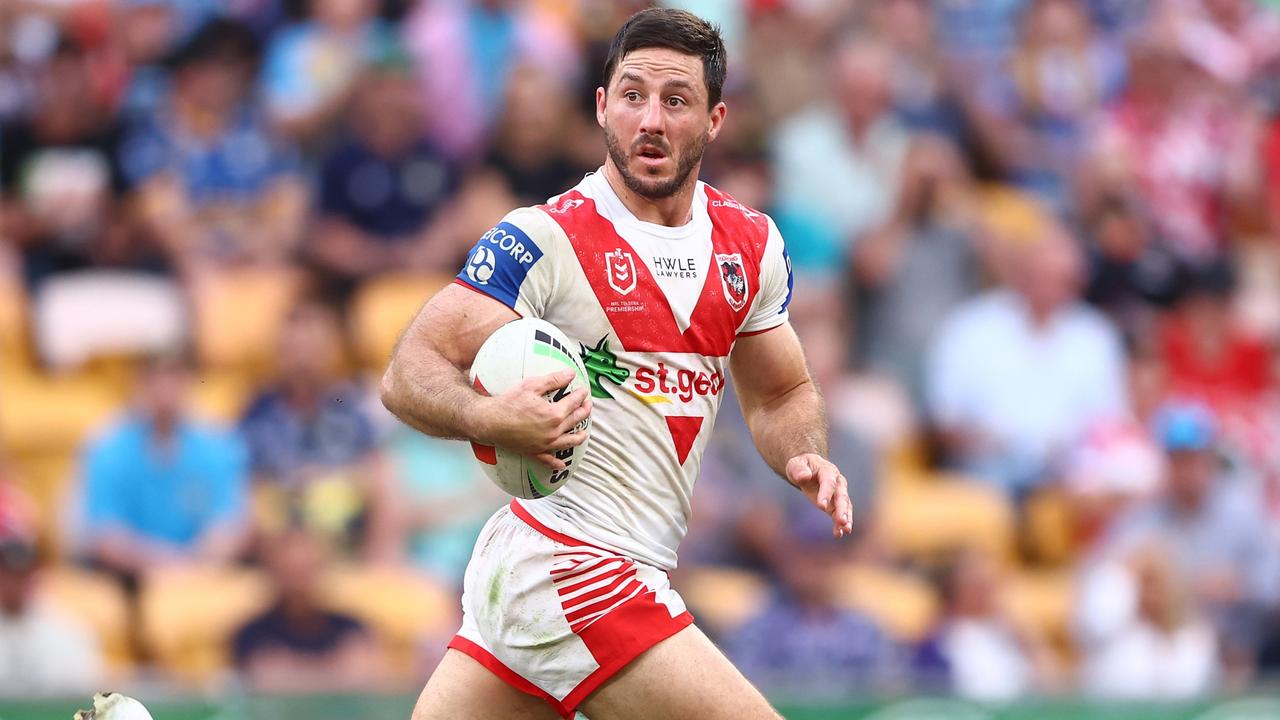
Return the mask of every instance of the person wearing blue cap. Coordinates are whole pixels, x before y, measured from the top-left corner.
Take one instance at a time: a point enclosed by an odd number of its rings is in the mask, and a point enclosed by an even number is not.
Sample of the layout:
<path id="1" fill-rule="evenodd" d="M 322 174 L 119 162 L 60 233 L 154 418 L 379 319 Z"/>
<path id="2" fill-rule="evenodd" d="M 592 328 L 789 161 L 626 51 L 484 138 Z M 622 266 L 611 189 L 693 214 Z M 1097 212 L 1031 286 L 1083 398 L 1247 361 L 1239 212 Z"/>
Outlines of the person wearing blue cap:
<path id="1" fill-rule="evenodd" d="M 1227 472 L 1219 452 L 1221 442 L 1218 420 L 1206 405 L 1188 402 L 1173 402 L 1159 409 L 1153 419 L 1152 432 L 1167 458 L 1163 491 L 1148 503 L 1138 506 L 1120 521 L 1113 535 L 1104 546 L 1101 561 L 1121 556 L 1142 544 L 1154 541 L 1167 544 L 1178 572 L 1190 582 L 1196 601 L 1208 612 L 1219 635 L 1227 669 L 1247 673 L 1254 660 L 1262 610 L 1280 600 L 1280 557 L 1268 527 L 1256 485 L 1248 479 Z"/>

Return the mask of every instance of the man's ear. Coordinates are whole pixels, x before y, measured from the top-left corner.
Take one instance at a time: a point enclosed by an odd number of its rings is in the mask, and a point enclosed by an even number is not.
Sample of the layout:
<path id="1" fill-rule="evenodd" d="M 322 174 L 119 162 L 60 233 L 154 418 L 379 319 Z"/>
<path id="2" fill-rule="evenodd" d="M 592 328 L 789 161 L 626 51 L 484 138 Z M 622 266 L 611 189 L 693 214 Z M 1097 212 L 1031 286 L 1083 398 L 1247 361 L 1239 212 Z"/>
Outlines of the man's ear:
<path id="1" fill-rule="evenodd" d="M 604 87 L 598 87 L 596 91 L 596 117 L 597 123 L 601 128 L 605 128 L 605 112 L 607 101 L 606 91 Z"/>
<path id="2" fill-rule="evenodd" d="M 708 141 L 713 141 L 721 130 L 727 113 L 727 106 L 725 102 L 721 101 L 716 104 L 711 110 L 710 115 L 710 123 L 708 131 Z"/>

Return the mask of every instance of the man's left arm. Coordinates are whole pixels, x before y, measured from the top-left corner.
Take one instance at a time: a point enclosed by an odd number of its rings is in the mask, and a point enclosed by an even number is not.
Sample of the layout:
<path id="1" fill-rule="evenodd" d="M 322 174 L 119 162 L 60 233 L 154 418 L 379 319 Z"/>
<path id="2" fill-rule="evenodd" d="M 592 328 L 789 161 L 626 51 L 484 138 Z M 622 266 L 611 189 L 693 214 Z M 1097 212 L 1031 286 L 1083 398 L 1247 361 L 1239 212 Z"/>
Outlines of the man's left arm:
<path id="1" fill-rule="evenodd" d="M 730 370 L 743 413 L 755 444 L 767 464 L 805 494 L 813 504 L 833 518 L 833 535 L 839 538 L 852 531 L 852 504 L 849 497 L 847 479 L 827 457 L 827 425 L 823 400 L 807 369 L 799 340 L 788 322 L 768 330 L 739 337 L 730 358 Z"/>

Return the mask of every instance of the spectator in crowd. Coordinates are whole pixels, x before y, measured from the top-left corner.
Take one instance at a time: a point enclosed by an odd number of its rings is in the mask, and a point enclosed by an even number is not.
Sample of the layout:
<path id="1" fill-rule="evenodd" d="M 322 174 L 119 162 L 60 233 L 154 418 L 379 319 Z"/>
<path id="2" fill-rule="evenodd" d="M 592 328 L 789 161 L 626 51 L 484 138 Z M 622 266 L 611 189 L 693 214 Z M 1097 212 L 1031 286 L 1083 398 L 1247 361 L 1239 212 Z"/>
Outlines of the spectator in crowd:
<path id="1" fill-rule="evenodd" d="M 748 621 L 723 640 L 729 658 L 764 692 L 792 694 L 810 701 L 846 698 L 860 693 L 888 691 L 904 680 L 903 652 L 896 642 L 870 618 L 836 603 L 836 572 L 847 559 L 848 548 L 832 537 L 829 524 L 813 522 L 798 503 L 789 503 L 779 535 L 781 542 L 771 549 L 769 562 L 779 584 L 777 595 L 761 615 Z"/>
<path id="2" fill-rule="evenodd" d="M 350 132 L 322 163 L 319 180 L 318 218 L 304 251 L 325 279 L 326 288 L 342 297 L 350 293 L 355 284 L 383 272 L 402 270 L 440 270 L 457 267 L 462 246 L 447 222 L 448 206 L 460 183 L 457 167 L 424 136 L 421 105 L 410 69 L 403 58 L 392 53 L 366 71 L 352 92 Z"/>
<path id="3" fill-rule="evenodd" d="M 479 469 L 469 445 L 425 436 L 398 424 L 382 444 L 396 486 L 395 519 L 399 526 L 397 534 L 407 542 L 407 559 L 411 564 L 428 572 L 445 583 L 460 586 L 475 540 L 494 509 L 508 499 Z"/>
<path id="4" fill-rule="evenodd" d="M 999 570 L 993 558 L 976 549 L 964 550 L 940 572 L 939 596 L 944 610 L 936 628 L 917 649 L 913 663 L 921 686 L 948 691 L 971 700 L 1005 702 L 1052 689 L 1057 682 L 1058 668 L 1052 652 L 1042 639 L 1019 627 L 1007 618 L 1000 605 L 1002 584 Z"/>
<path id="5" fill-rule="evenodd" d="M 102 659 L 95 639 L 84 629 L 58 611 L 41 591 L 39 582 L 41 565 L 35 545 L 29 500 L 8 485 L 0 484 L 0 651 L 0 697 L 29 699 L 35 696 L 64 695 L 92 692 L 103 679 Z"/>
<path id="6" fill-rule="evenodd" d="M 744 75 L 749 84 L 750 94 L 768 128 L 772 129 L 819 98 L 827 81 L 813 69 L 823 62 L 829 62 L 829 34 L 834 25 L 826 22 L 830 9 L 791 3 L 757 3 L 750 15 L 750 29 L 746 53 L 742 56 Z M 597 60 L 603 62 L 610 37 L 604 37 Z"/>
<path id="7" fill-rule="evenodd" d="M 1118 92 L 1124 73 L 1124 55 L 1097 35 L 1082 0 L 1031 0 L 1021 12 L 1017 44 L 1011 54 L 1007 72 L 989 78 L 991 98 L 983 104 L 1003 121 L 982 126 L 1002 131 L 1003 137 L 990 138 L 986 145 L 1004 147 L 1003 159 L 1013 183 L 1036 194 L 1053 207 L 1070 212 L 1072 175 L 1086 139 L 1086 127 L 1100 107 Z"/>
<path id="8" fill-rule="evenodd" d="M 121 208 L 114 202 L 125 186 L 117 154 L 119 127 L 106 108 L 99 105 L 90 89 L 88 62 L 83 50 L 65 35 L 46 64 L 36 74 L 34 103 L 29 114 L 0 127 L 3 150 L 0 154 L 0 234 L 15 242 L 21 250 L 26 284 L 33 290 L 51 275 L 101 266 L 156 266 L 164 264 L 158 253 L 133 239 Z"/>
<path id="9" fill-rule="evenodd" d="M 1156 311 L 1175 302 L 1187 281 L 1188 270 L 1169 249 L 1157 240 L 1152 227 L 1133 201 L 1115 197 L 1092 209 L 1092 215 L 1084 219 L 1086 227 L 1086 250 L 1089 266 L 1085 297 L 1090 303 L 1103 311 L 1131 337 L 1145 341 L 1149 339 Z"/>
<path id="10" fill-rule="evenodd" d="M 242 553 L 248 528 L 248 499 L 245 449 L 240 439 L 229 433 L 190 418 L 186 394 L 191 372 L 189 358 L 177 352 L 152 357 L 142 364 L 134 405 L 127 415 L 90 443 L 84 453 L 82 494 L 85 549 L 93 563 L 120 576 L 129 591 L 136 591 L 138 581 L 152 568 L 179 563 L 225 563 Z"/>
<path id="11" fill-rule="evenodd" d="M 945 321 L 929 352 L 926 383 L 929 409 L 947 461 L 1019 496 L 1046 481 L 1057 457 L 1093 423 L 1127 413 L 1123 350 L 1117 332 L 1104 316 L 1076 300 L 1081 278 L 1081 257 L 1072 239 L 1061 226 L 1048 226 L 1038 238 L 1003 247 L 1004 285 L 959 305 Z"/>
<path id="12" fill-rule="evenodd" d="M 1207 68 L 1222 82 L 1242 88 L 1254 82 L 1280 54 L 1280 17 L 1259 7 L 1257 0 L 1200 0 L 1202 1 L 1174 4 L 1175 10 L 1181 12 L 1182 33 Z"/>
<path id="13" fill-rule="evenodd" d="M 828 226 L 841 254 L 854 245 L 863 235 L 887 221 L 896 205 L 903 169 L 910 144 L 910 135 L 892 115 L 892 56 L 887 45 L 871 37 L 859 36 L 842 40 L 831 58 L 834 106 L 819 106 L 796 114 L 776 128 L 773 138 L 773 175 L 776 205 L 791 212 L 809 215 Z"/>
<path id="14" fill-rule="evenodd" d="M 986 77 L 996 74 L 1016 44 L 1018 19 L 1030 0 L 989 0 L 985 2 L 971 2 L 967 0 L 938 0 L 936 13 L 941 43 L 947 56 L 967 77 Z"/>
<path id="15" fill-rule="evenodd" d="M 1192 275 L 1186 289 L 1174 312 L 1167 315 L 1159 333 L 1159 344 L 1168 375 L 1168 393 L 1176 397 L 1197 399 L 1214 407 L 1221 416 L 1250 408 L 1272 386 L 1271 349 L 1265 340 L 1248 332 L 1233 313 L 1235 271 L 1226 261 L 1198 268 Z"/>
<path id="16" fill-rule="evenodd" d="M 163 0 L 132 0 L 128 2 L 115 4 L 114 12 L 117 60 L 123 65 L 120 92 L 117 102 L 118 113 L 125 118 L 136 119 L 158 112 L 170 90 L 170 77 L 164 61 L 180 38 L 179 30 L 180 14 L 174 3 Z"/>
<path id="17" fill-rule="evenodd" d="M 891 377 L 903 386 L 919 408 L 923 406 L 923 356 L 947 313 L 978 289 L 979 274 L 972 192 L 962 158 L 946 140 L 936 137 L 918 140 L 904 164 L 903 185 L 893 214 L 887 222 L 869 233 L 853 252 L 854 271 L 860 291 L 859 348 L 864 369 Z"/>
<path id="18" fill-rule="evenodd" d="M 1220 258 L 1226 245 L 1233 208 L 1256 198 L 1259 178 L 1256 120 L 1245 103 L 1213 97 L 1211 80 L 1178 40 L 1152 32 L 1134 41 L 1129 48 L 1129 81 L 1125 90 L 1099 120 L 1089 141 L 1089 153 L 1080 176 L 1080 207 L 1087 216 L 1097 215 L 1097 208 L 1116 199 L 1137 201 L 1144 221 L 1149 223 L 1158 241 L 1183 263 L 1201 265 Z"/>
<path id="19" fill-rule="evenodd" d="M 345 375 L 345 353 L 341 325 L 335 312 L 321 303 L 305 300 L 290 313 L 281 332 L 276 357 L 276 380 L 253 400 L 239 425 L 249 448 L 250 462 L 261 514 L 257 519 L 261 529 L 269 533 L 298 523 L 322 535 L 344 553 L 386 558 L 395 549 L 385 468 L 377 448 L 371 421 L 362 405 L 359 390 Z"/>
<path id="20" fill-rule="evenodd" d="M 870 22 L 876 33 L 890 45 L 893 51 L 892 81 L 894 106 L 903 123 L 914 131 L 941 135 L 956 144 L 963 143 L 969 128 L 963 105 L 954 90 L 955 76 L 947 66 L 948 59 L 939 47 L 935 4 L 929 0 L 878 0 L 873 6 Z"/>
<path id="21" fill-rule="evenodd" d="M 146 226 L 174 258 L 184 276 L 195 279 L 222 268 L 245 264 L 267 266 L 283 263 L 299 239 L 306 204 L 303 184 L 295 173 L 292 152 L 273 139 L 249 98 L 258 42 L 246 27 L 229 20 L 212 20 L 200 30 L 174 57 L 171 95 L 160 111 L 139 121 L 122 147 L 122 165 L 135 190 L 140 214 Z"/>
<path id="22" fill-rule="evenodd" d="M 419 3 L 405 21 L 403 35 L 417 64 L 432 137 L 457 159 L 474 160 L 483 156 L 484 144 L 500 116 L 507 87 L 514 69 L 526 64 L 539 67 L 571 86 L 581 68 L 571 34 L 563 21 L 533 4 L 504 0 L 429 0 Z"/>
<path id="23" fill-rule="evenodd" d="M 384 681 L 378 646 L 367 628 L 354 618 L 326 609 L 320 597 L 319 584 L 326 565 L 325 543 L 305 530 L 291 529 L 268 541 L 264 554 L 265 564 L 275 590 L 275 601 L 265 612 L 251 620 L 235 634 L 232 645 L 235 665 L 251 690 L 262 693 L 353 692 L 374 690 Z"/>
<path id="24" fill-rule="evenodd" d="M 279 129 L 288 136 L 304 141 L 317 139 L 334 124 L 341 111 L 347 104 L 365 65 L 385 53 L 393 38 L 391 30 L 376 15 L 379 4 L 373 0 L 309 0 L 305 3 L 310 15 L 306 21 L 287 26 L 274 34 L 265 54 L 262 82 L 266 110 Z"/>
<path id="25" fill-rule="evenodd" d="M 506 100 L 485 165 L 499 172 L 508 186 L 512 205 L 530 205 L 544 203 L 551 197 L 576 184 L 590 168 L 581 167 L 569 154 L 571 135 L 565 132 L 566 126 L 573 127 L 578 121 L 576 107 L 570 100 L 562 80 L 550 73 L 535 66 L 525 65 L 513 69 L 506 90 Z"/>
<path id="26" fill-rule="evenodd" d="M 1118 522 L 1111 538 L 1100 548 L 1099 559 L 1122 557 L 1133 548 L 1156 541 L 1167 546 L 1176 572 L 1190 583 L 1191 600 L 1207 611 L 1221 641 L 1228 670 L 1246 673 L 1257 649 L 1262 611 L 1280 599 L 1280 574 L 1275 543 L 1256 486 L 1244 479 L 1224 474 L 1217 451 L 1219 441 L 1217 424 L 1209 408 L 1198 404 L 1176 403 L 1164 407 L 1155 418 L 1155 432 L 1166 453 L 1167 469 L 1164 492 L 1149 503 L 1138 506 Z M 1108 592 L 1105 584 L 1097 591 Z"/>
<path id="27" fill-rule="evenodd" d="M 1079 606 L 1083 612 L 1097 611 L 1085 639 L 1080 681 L 1084 692 L 1097 697 L 1169 701 L 1207 694 L 1215 688 L 1219 674 L 1217 638 L 1213 627 L 1200 611 L 1167 549 L 1158 543 L 1136 547 L 1118 565 L 1097 570 L 1087 579 L 1083 592 L 1095 596 L 1084 598 Z"/>
<path id="28" fill-rule="evenodd" d="M 1130 419 L 1110 419 L 1090 427 L 1068 453 L 1062 468 L 1062 488 L 1070 509 L 1072 544 L 1087 553 L 1107 538 L 1117 520 L 1126 516 L 1133 507 L 1151 500 L 1158 491 L 1165 472 L 1165 459 L 1160 449 L 1151 439 L 1145 427 Z"/>

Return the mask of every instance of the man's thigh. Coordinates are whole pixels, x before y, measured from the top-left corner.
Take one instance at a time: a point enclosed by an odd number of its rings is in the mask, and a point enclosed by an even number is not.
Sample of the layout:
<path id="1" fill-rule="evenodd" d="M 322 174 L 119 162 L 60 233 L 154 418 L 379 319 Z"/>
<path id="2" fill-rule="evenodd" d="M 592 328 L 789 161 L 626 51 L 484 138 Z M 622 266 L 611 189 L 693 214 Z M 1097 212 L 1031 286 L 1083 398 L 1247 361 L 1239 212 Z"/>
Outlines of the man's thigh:
<path id="1" fill-rule="evenodd" d="M 696 626 L 690 625 L 642 654 L 588 697 L 579 709 L 591 720 L 781 720 L 780 716 L 762 696 Z"/>
<path id="2" fill-rule="evenodd" d="M 498 717 L 507 720 L 555 720 L 559 717 L 545 701 L 517 690 L 499 678 L 472 658 L 454 649 L 449 649 L 422 691 L 411 720 L 493 720 Z"/>

